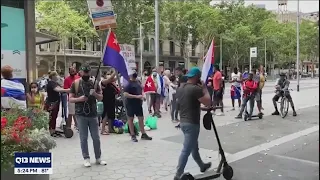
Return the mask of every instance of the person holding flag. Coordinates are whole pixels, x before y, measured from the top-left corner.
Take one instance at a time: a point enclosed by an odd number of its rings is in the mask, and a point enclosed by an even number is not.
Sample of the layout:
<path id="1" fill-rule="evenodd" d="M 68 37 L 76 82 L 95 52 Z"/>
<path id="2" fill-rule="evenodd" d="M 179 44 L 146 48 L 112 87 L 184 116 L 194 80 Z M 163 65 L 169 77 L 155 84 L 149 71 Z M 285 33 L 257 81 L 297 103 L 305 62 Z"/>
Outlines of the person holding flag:
<path id="1" fill-rule="evenodd" d="M 159 118 L 161 117 L 160 112 L 160 106 L 161 96 L 163 93 L 163 83 L 162 79 L 155 68 L 152 71 L 152 75 L 150 75 L 147 79 L 145 84 L 144 91 L 146 93 L 150 93 L 150 105 L 149 109 L 151 110 L 151 106 L 153 107 L 154 111 L 154 112 L 153 116 L 157 116 Z"/>

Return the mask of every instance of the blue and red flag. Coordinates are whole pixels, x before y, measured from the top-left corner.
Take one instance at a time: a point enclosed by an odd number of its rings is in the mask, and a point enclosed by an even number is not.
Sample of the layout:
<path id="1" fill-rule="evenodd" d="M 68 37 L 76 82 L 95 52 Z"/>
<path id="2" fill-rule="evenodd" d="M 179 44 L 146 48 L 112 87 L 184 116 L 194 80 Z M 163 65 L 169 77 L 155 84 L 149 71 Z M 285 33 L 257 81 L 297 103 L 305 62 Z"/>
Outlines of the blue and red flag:
<path id="1" fill-rule="evenodd" d="M 212 40 L 211 44 L 205 57 L 204 63 L 202 69 L 202 73 L 201 80 L 205 82 L 207 81 L 208 77 L 212 75 L 214 71 L 214 47 L 215 49 L 214 44 L 214 40 Z"/>
<path id="2" fill-rule="evenodd" d="M 108 66 L 110 66 L 116 69 L 123 77 L 125 79 L 128 81 L 129 81 L 129 69 L 127 64 L 124 58 L 120 53 L 121 49 L 119 44 L 114 33 L 115 32 L 110 31 L 106 41 L 106 44 L 102 58 L 103 62 L 103 65 Z"/>

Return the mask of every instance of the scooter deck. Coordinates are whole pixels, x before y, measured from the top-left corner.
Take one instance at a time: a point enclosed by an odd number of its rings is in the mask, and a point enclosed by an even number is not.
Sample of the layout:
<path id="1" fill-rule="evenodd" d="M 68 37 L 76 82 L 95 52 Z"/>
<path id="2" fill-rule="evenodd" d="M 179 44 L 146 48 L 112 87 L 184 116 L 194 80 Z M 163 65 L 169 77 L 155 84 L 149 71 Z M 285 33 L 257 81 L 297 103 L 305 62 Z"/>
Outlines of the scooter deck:
<path id="1" fill-rule="evenodd" d="M 221 174 L 216 172 L 215 170 L 210 170 L 202 174 L 195 175 L 194 178 L 197 180 L 210 180 L 214 179 L 219 178 Z"/>

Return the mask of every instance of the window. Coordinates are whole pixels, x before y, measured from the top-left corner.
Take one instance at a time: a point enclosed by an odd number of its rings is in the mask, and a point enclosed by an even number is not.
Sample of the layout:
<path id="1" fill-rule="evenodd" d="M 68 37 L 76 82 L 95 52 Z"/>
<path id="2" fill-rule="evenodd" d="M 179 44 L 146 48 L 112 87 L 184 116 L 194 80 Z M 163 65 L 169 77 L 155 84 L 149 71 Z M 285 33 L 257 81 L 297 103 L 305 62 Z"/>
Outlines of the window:
<path id="1" fill-rule="evenodd" d="M 155 42 L 153 38 L 151 38 L 150 41 L 150 52 L 154 52 L 155 46 Z"/>
<path id="2" fill-rule="evenodd" d="M 195 54 L 196 50 L 196 46 L 193 42 L 192 47 L 192 52 L 191 56 L 197 56 L 195 55 L 196 53 Z"/>
<path id="3" fill-rule="evenodd" d="M 97 39 L 96 44 L 96 51 L 101 51 L 102 50 L 101 43 L 100 39 Z"/>
<path id="4" fill-rule="evenodd" d="M 81 45 L 82 43 L 81 49 L 83 50 L 87 50 L 87 44 L 86 37 L 82 37 L 81 40 Z"/>
<path id="5" fill-rule="evenodd" d="M 147 52 L 149 51 L 149 40 L 146 36 L 144 39 L 144 51 Z"/>
<path id="6" fill-rule="evenodd" d="M 134 49 L 135 53 L 138 53 L 139 49 L 138 51 L 139 48 L 139 45 L 138 40 L 134 40 Z"/>
<path id="7" fill-rule="evenodd" d="M 69 38 L 68 41 L 68 49 L 73 49 L 73 38 Z"/>
<path id="8" fill-rule="evenodd" d="M 79 39 L 75 39 L 74 37 L 73 41 L 74 49 L 77 50 L 81 50 L 81 43 Z"/>
<path id="9" fill-rule="evenodd" d="M 185 43 L 181 43 L 180 46 L 181 44 L 180 49 L 180 56 L 184 57 L 184 51 Z"/>
<path id="10" fill-rule="evenodd" d="M 175 55 L 175 46 L 174 42 L 170 41 L 170 55 L 173 56 Z"/>
<path id="11" fill-rule="evenodd" d="M 159 54 L 162 55 L 163 55 L 163 42 L 161 41 L 159 41 Z"/>

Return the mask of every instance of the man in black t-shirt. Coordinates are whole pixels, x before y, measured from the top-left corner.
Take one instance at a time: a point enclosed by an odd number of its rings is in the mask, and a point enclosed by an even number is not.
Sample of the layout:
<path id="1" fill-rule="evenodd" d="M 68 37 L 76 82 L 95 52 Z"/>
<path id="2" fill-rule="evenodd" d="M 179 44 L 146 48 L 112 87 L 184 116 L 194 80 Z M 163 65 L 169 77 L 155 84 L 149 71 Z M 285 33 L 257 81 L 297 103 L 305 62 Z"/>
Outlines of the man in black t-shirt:
<path id="1" fill-rule="evenodd" d="M 96 100 L 102 100 L 103 97 L 99 86 L 95 86 L 90 78 L 90 71 L 91 69 L 89 65 L 85 65 L 80 69 L 83 71 L 81 79 L 75 80 L 71 87 L 69 97 L 69 102 L 75 103 L 75 112 L 77 123 L 79 130 L 79 134 L 82 153 L 84 160 L 85 160 L 84 165 L 86 168 L 91 166 L 90 162 L 90 158 L 88 148 L 88 128 L 92 138 L 95 156 L 96 160 L 96 164 L 102 165 L 106 165 L 106 162 L 101 160 L 101 145 L 100 141 L 99 132 Z"/>
<path id="2" fill-rule="evenodd" d="M 133 120 L 134 120 L 134 116 L 137 116 L 139 123 L 140 130 L 142 134 L 140 139 L 148 140 L 152 140 L 152 138 L 147 135 L 144 129 L 144 120 L 142 104 L 145 99 L 142 93 L 142 89 L 141 84 L 137 79 L 137 73 L 135 72 L 131 77 L 131 78 L 124 90 L 124 95 L 126 99 L 125 101 L 126 105 L 126 109 L 128 118 L 128 124 L 131 136 L 132 141 L 134 142 L 138 142 L 138 141 L 135 134 Z"/>

